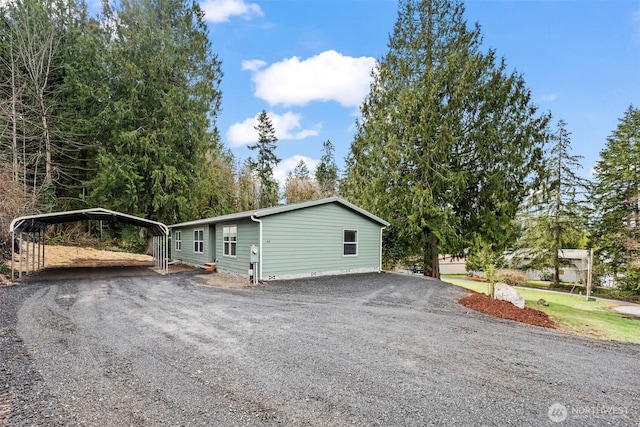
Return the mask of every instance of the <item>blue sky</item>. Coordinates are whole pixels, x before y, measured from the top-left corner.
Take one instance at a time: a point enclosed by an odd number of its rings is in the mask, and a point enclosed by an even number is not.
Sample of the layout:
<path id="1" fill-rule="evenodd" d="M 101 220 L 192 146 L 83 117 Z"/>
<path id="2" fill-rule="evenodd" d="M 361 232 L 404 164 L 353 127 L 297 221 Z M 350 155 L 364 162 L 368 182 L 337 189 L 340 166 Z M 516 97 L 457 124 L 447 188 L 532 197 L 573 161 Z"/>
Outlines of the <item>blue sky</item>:
<path id="1" fill-rule="evenodd" d="M 256 141 L 255 117 L 263 108 L 270 114 L 279 139 L 276 153 L 282 160 L 275 177 L 282 179 L 302 158 L 313 170 L 321 154 L 323 142 L 330 139 L 336 148 L 336 158 L 341 168 L 352 139 L 359 106 L 368 92 L 369 72 L 376 61 L 387 52 L 387 42 L 397 16 L 397 2 L 390 0 L 207 0 L 201 2 L 209 28 L 214 50 L 222 61 L 224 75 L 221 88 L 223 93 L 222 110 L 218 123 L 223 143 L 241 160 L 253 154 L 246 146 Z M 568 123 L 574 154 L 584 156 L 582 175 L 588 177 L 609 136 L 630 104 L 640 108 L 640 0 L 574 1 L 535 0 L 523 1 L 472 0 L 465 2 L 467 23 L 477 22 L 481 25 L 485 48 L 493 48 L 506 59 L 509 68 L 522 73 L 540 111 L 551 112 L 556 122 L 560 117 Z"/>

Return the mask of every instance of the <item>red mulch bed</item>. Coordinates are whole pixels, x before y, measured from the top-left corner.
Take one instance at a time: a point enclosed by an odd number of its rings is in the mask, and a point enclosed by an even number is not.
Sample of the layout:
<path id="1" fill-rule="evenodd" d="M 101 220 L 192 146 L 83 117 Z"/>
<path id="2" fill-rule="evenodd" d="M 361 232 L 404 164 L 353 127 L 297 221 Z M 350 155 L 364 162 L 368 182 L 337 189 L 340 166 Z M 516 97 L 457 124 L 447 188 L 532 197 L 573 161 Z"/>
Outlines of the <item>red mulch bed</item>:
<path id="1" fill-rule="evenodd" d="M 472 291 L 471 294 L 459 300 L 460 304 L 468 308 L 497 317 L 548 328 L 555 328 L 555 325 L 546 313 L 529 307 L 521 309 L 506 301 L 491 299 L 488 295 Z"/>

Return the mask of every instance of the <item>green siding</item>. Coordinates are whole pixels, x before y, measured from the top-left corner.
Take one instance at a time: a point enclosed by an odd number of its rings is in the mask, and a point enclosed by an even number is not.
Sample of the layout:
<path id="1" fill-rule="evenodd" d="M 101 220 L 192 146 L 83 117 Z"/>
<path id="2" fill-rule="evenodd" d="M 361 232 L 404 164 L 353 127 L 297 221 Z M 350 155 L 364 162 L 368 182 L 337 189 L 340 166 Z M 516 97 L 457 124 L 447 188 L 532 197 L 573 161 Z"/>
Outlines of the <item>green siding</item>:
<path id="1" fill-rule="evenodd" d="M 328 274 L 341 274 L 368 271 L 376 271 L 380 268 L 381 228 L 379 221 L 337 202 L 330 202 L 262 216 L 262 259 L 261 278 L 268 280 L 272 280 Z M 182 251 L 175 251 L 175 242 L 171 242 L 173 258 L 190 264 L 201 265 L 207 262 L 216 261 L 220 271 L 247 276 L 250 265 L 250 245 L 260 246 L 260 223 L 251 220 L 248 216 L 240 217 L 228 217 L 212 218 L 210 223 L 199 222 L 200 225 L 186 224 L 172 228 L 172 238 L 179 229 L 182 233 Z M 223 227 L 237 225 L 236 257 L 223 256 Z M 357 230 L 358 253 L 354 256 L 343 256 L 343 240 L 344 230 Z M 202 229 L 204 237 L 204 254 L 193 253 L 193 229 Z"/>
<path id="2" fill-rule="evenodd" d="M 248 277 L 248 273 L 250 261 L 250 244 L 259 246 L 259 224 L 250 220 L 242 220 L 223 222 L 215 224 L 216 230 L 216 243 L 217 265 L 220 270 L 242 275 Z M 223 226 L 237 225 L 237 236 L 236 257 L 223 256 Z"/>
<path id="3" fill-rule="evenodd" d="M 209 243 L 210 237 L 209 228 L 210 226 L 205 224 L 200 226 L 193 227 L 175 228 L 171 229 L 172 240 L 171 255 L 173 259 L 177 259 L 189 264 L 202 265 L 212 260 L 211 247 Z M 204 253 L 194 253 L 194 230 L 201 229 L 203 230 L 204 244 Z M 176 251 L 175 246 L 175 231 L 181 231 L 182 249 L 181 251 Z"/>
<path id="4" fill-rule="evenodd" d="M 380 226 L 369 219 L 338 204 L 332 203 L 309 208 L 263 217 L 263 261 L 262 278 L 271 280 L 286 276 L 319 275 L 323 273 L 347 273 L 360 270 L 377 270 L 380 266 Z M 343 233 L 345 229 L 358 231 L 358 256 L 343 256 Z"/>

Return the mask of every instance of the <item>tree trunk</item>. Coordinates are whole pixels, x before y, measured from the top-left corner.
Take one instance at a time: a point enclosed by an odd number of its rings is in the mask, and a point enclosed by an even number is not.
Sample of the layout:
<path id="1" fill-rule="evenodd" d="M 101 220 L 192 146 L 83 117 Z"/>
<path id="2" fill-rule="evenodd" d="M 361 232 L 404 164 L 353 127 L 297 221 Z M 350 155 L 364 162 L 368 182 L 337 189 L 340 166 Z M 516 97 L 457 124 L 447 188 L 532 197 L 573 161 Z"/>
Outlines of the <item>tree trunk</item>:
<path id="1" fill-rule="evenodd" d="M 40 99 L 41 115 L 42 113 L 41 119 L 43 130 L 43 137 L 45 145 L 45 178 L 44 185 L 46 186 L 52 183 L 52 149 L 49 130 L 48 125 L 47 116 L 47 112 L 46 108 L 44 104 L 44 95 L 42 92 Z"/>
<path id="2" fill-rule="evenodd" d="M 19 178 L 18 148 L 17 141 L 18 138 L 17 133 L 17 122 L 18 120 L 16 106 L 18 99 L 18 91 L 16 87 L 16 77 L 15 79 L 16 67 L 13 55 L 13 47 L 11 44 L 11 84 L 12 88 L 11 111 L 12 133 L 12 150 L 13 154 L 12 165 L 12 175 L 13 181 L 18 182 Z"/>
<path id="3" fill-rule="evenodd" d="M 426 228 L 423 231 L 425 239 L 423 258 L 423 271 L 424 276 L 440 279 L 439 261 L 438 238 L 432 233 L 430 229 Z"/>
<path id="4" fill-rule="evenodd" d="M 559 255 L 554 256 L 554 286 L 558 286 L 560 282 L 560 264 Z"/>

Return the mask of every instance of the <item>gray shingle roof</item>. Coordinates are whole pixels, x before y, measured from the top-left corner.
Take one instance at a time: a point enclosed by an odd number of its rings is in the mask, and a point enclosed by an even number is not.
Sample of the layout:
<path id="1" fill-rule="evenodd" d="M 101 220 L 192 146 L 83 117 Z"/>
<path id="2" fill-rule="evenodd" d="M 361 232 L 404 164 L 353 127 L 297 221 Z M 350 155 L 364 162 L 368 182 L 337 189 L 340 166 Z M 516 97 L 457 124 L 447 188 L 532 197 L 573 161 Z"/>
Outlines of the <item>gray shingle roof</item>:
<path id="1" fill-rule="evenodd" d="M 230 221 L 254 217 L 259 218 L 311 207 L 332 203 L 337 203 L 383 226 L 387 226 L 390 224 L 382 219 L 338 197 L 328 198 L 293 204 L 272 207 L 242 212 L 215 217 L 197 220 L 170 225 L 169 228 L 178 228 Z"/>

